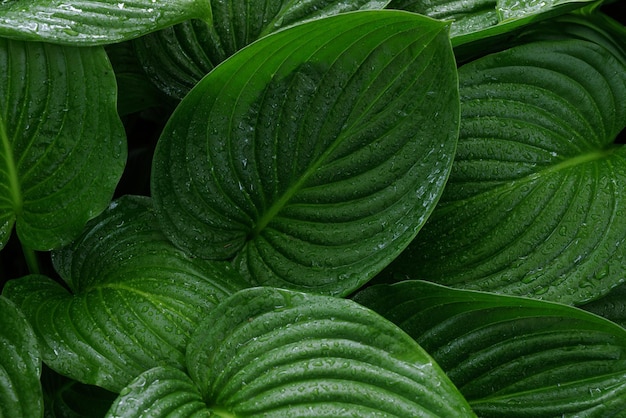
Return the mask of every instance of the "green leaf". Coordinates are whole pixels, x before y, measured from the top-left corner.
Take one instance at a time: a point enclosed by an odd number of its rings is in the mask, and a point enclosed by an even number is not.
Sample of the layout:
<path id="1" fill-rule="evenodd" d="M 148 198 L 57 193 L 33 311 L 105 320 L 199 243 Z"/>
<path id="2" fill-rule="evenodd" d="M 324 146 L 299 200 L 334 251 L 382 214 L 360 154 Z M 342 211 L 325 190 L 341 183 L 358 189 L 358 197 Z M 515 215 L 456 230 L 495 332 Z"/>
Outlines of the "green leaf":
<path id="1" fill-rule="evenodd" d="M 622 220 L 626 212 L 626 149 L 612 143 L 626 123 L 626 67 L 604 48 L 581 39 L 525 44 L 475 61 L 459 69 L 462 115 L 459 142 L 451 176 L 439 205 L 417 238 L 388 270 L 396 275 L 429 280 L 452 286 L 530 296 L 572 304 L 579 304 L 599 297 L 624 280 L 623 272 L 626 267 L 623 246 L 626 236 L 626 224 Z"/>
<path id="2" fill-rule="evenodd" d="M 31 418 L 43 415 L 43 398 L 41 385 L 39 379 L 41 372 L 41 358 L 36 338 L 32 328 L 24 316 L 12 302 L 0 295 L 0 417 L 7 418 Z"/>
<path id="3" fill-rule="evenodd" d="M 165 366 L 161 366 L 148 370 L 140 375 L 121 391 L 119 396 L 113 403 L 105 418 L 166 417 L 205 417 L 214 416 L 208 409 L 198 389 L 189 376 L 180 370 Z"/>
<path id="4" fill-rule="evenodd" d="M 164 364 L 184 368 L 184 351 L 189 336 L 200 320 L 219 301 L 246 285 L 227 264 L 191 259 L 169 243 L 159 230 L 148 198 L 126 197 L 112 203 L 107 211 L 93 221 L 73 245 L 53 253 L 55 266 L 71 292 L 47 277 L 32 275 L 6 283 L 4 293 L 21 307 L 33 325 L 42 345 L 43 360 L 54 370 L 81 382 L 100 386 L 112 391 L 118 391 L 140 373 L 155 366 Z"/>
<path id="5" fill-rule="evenodd" d="M 478 42 L 477 50 L 484 49 L 482 42 L 492 37 L 508 33 L 534 22 L 542 20 L 580 8 L 596 0 L 467 0 L 461 1 L 439 0 L 392 0 L 388 7 L 396 9 L 406 10 L 438 19 L 453 21 L 450 31 L 452 44 L 456 47 L 474 42 Z"/>
<path id="6" fill-rule="evenodd" d="M 573 416 L 598 417 L 621 416 L 626 408 L 626 330 L 609 321 L 575 308 L 555 303 L 515 297 L 452 289 L 426 282 L 408 281 L 391 285 L 381 285 L 369 287 L 356 295 L 355 300 L 374 310 L 395 323 L 413 337 L 437 362 L 461 391 L 477 414 L 483 417 L 534 417 Z"/>
<path id="7" fill-rule="evenodd" d="M 38 250 L 49 250 L 67 244 L 79 234 L 88 220 L 96 216 L 106 208 L 124 168 L 126 156 L 126 142 L 124 130 L 116 110 L 116 88 L 114 75 L 104 50 L 97 47 L 79 49 L 39 43 L 13 41 L 0 38 L 0 249 L 5 246 L 15 223 L 19 238 L 23 245 Z"/>
<path id="8" fill-rule="evenodd" d="M 388 321 L 349 300 L 271 288 L 251 288 L 239 292 L 219 304 L 201 324 L 192 337 L 187 349 L 187 368 L 192 380 L 178 372 L 164 368 L 148 371 L 122 392 L 112 416 L 138 417 L 145 407 L 149 416 L 165 416 L 165 412 L 187 408 L 196 412 L 201 398 L 212 412 L 224 417 L 270 416 L 274 417 L 323 416 L 386 416 L 415 417 L 419 416 L 464 417 L 474 416 L 465 401 L 429 356 L 409 337 Z M 136 403 L 135 413 L 128 413 L 129 402 Z"/>
<path id="9" fill-rule="evenodd" d="M 212 21 L 190 20 L 137 39 L 135 45 L 144 67 L 153 80 L 164 92 L 179 99 L 183 98 L 196 83 L 216 65 L 247 45 L 260 38 L 282 28 L 306 21 L 330 16 L 349 11 L 383 9 L 389 0 L 353 0 L 348 2 L 337 0 L 313 0 L 305 1 L 283 0 L 275 2 L 239 0 L 232 1 L 214 0 L 210 2 L 213 15 Z"/>
<path id="10" fill-rule="evenodd" d="M 456 68 L 444 24 L 418 15 L 392 11 L 360 11 L 309 22 L 269 35 L 231 57 L 208 75 L 183 100 L 166 127 L 158 143 L 153 163 L 152 192 L 162 226 L 173 242 L 199 256 L 220 259 L 236 256 L 235 265 L 252 283 L 344 295 L 359 287 L 392 260 L 415 236 L 441 194 L 455 148 L 458 125 Z"/>
<path id="11" fill-rule="evenodd" d="M 74 0 L 70 2 L 65 0 L 5 0 L 0 3 L 0 36 L 29 41 L 41 41 L 71 45 L 102 45 L 132 39 L 143 35 L 192 18 L 211 19 L 211 13 L 208 1 L 201 0 Z"/>

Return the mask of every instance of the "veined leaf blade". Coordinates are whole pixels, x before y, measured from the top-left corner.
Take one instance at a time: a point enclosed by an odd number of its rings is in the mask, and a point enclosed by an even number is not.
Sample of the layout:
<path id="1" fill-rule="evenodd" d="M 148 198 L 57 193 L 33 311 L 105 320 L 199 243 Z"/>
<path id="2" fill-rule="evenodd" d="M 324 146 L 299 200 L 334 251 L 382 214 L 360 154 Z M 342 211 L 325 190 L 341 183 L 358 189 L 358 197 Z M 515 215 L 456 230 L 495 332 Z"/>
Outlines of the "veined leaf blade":
<path id="1" fill-rule="evenodd" d="M 114 74 L 103 49 L 97 47 L 80 49 L 33 42 L 22 42 L 0 39 L 0 146 L 0 249 L 6 244 L 14 224 L 19 238 L 24 246 L 37 250 L 50 250 L 67 244 L 80 233 L 86 222 L 103 211 L 110 200 L 124 168 L 126 156 L 126 141 L 124 129 L 116 111 L 116 87 Z"/>
<path id="2" fill-rule="evenodd" d="M 467 399 L 478 416 L 495 417 L 526 417 L 566 415 L 598 417 L 619 415 L 626 406 L 626 330 L 611 322 L 573 307 L 550 302 L 464 290 L 452 289 L 431 283 L 416 281 L 408 281 L 390 285 L 373 286 L 358 293 L 354 300 L 376 311 L 402 328 L 430 353 Z"/>
<path id="3" fill-rule="evenodd" d="M 17 306 L 4 296 L 0 296 L 0 416 L 8 418 L 23 418 L 43 416 L 43 398 L 42 389 L 39 379 L 41 372 L 41 358 L 37 341 L 31 326 Z"/>
<path id="4" fill-rule="evenodd" d="M 195 332 L 187 349 L 187 361 L 189 373 L 209 405 L 237 416 L 253 416 L 259 414 L 269 414 L 273 416 L 346 416 L 350 415 L 373 416 L 392 414 L 399 416 L 473 416 L 472 412 L 426 353 L 413 340 L 376 314 L 348 300 L 271 288 L 253 288 L 238 292 L 218 306 Z"/>
<path id="5" fill-rule="evenodd" d="M 416 234 L 437 201 L 447 177 L 457 133 L 456 77 L 445 24 L 404 12 L 379 11 L 351 13 L 302 24 L 268 36 L 235 55 L 214 70 L 185 97 L 159 140 L 153 165 L 152 190 L 159 217 L 165 231 L 176 244 L 202 257 L 228 258 L 238 254 L 235 266 L 254 283 L 345 295 L 363 283 L 390 261 Z"/>
<path id="6" fill-rule="evenodd" d="M 626 120 L 626 67 L 603 47 L 580 39 L 533 43 L 486 57 L 460 69 L 462 108 L 461 130 L 455 163 L 440 204 L 419 236 L 388 270 L 398 275 L 407 274 L 452 286 L 530 296 L 572 304 L 580 304 L 603 295 L 622 281 L 626 263 L 621 246 L 626 238 L 626 226 L 620 220 L 625 211 L 626 175 L 626 149 L 611 144 Z"/>
<path id="7" fill-rule="evenodd" d="M 86 230 L 71 246 L 54 253 L 55 267 L 65 281 L 71 292 L 45 276 L 29 276 L 8 282 L 3 293 L 21 307 L 33 324 L 42 346 L 42 358 L 51 368 L 80 382 L 100 386 L 112 391 L 119 391 L 141 372 L 159 365 L 183 368 L 186 342 L 199 320 L 220 300 L 246 285 L 227 264 L 191 259 L 170 244 L 158 229 L 149 198 L 125 197 L 112 203 L 108 210 L 91 222 Z"/>
<path id="8" fill-rule="evenodd" d="M 40 41 L 70 45 L 100 45 L 129 40 L 165 27 L 193 18 L 210 18 L 210 8 L 204 0 L 82 0 L 69 2 L 64 0 L 8 0 L 0 4 L 0 36 L 27 41 Z"/>

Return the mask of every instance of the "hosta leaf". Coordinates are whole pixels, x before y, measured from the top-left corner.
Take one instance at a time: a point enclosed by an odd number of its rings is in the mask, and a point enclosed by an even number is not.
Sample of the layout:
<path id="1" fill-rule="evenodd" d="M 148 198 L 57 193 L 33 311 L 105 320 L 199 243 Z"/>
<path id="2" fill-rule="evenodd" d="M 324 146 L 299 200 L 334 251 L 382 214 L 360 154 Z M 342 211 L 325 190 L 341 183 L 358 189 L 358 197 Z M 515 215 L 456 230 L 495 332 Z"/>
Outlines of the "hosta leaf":
<path id="1" fill-rule="evenodd" d="M 136 417 L 145 409 L 150 416 L 166 416 L 164 412 L 179 411 L 184 407 L 196 412 L 201 398 L 211 411 L 225 417 L 242 417 L 257 416 L 290 417 L 386 416 L 413 417 L 421 416 L 460 417 L 474 416 L 465 401 L 429 356 L 409 337 L 392 324 L 371 311 L 347 300 L 270 288 L 253 288 L 240 291 L 217 306 L 194 333 L 187 349 L 187 367 L 192 379 L 170 369 L 155 369 L 148 371 L 122 392 L 112 416 Z M 136 404 L 135 413 L 129 413 L 128 403 Z"/>
<path id="2" fill-rule="evenodd" d="M 6 283 L 4 293 L 21 307 L 33 325 L 41 341 L 43 361 L 56 371 L 84 383 L 97 385 L 117 392 L 143 371 L 163 363 L 182 369 L 187 340 L 200 319 L 223 298 L 244 286 L 239 278 L 227 265 L 191 259 L 168 242 L 158 229 L 149 198 L 126 197 L 112 203 L 108 210 L 93 222 L 72 246 L 54 253 L 55 265 L 70 291 L 46 277 L 33 275 Z"/>
<path id="3" fill-rule="evenodd" d="M 41 372 L 41 358 L 36 338 L 32 328 L 24 316 L 12 302 L 0 295 L 0 417 L 7 418 L 29 418 L 43 415 L 43 398 L 41 385 L 39 379 Z"/>
<path id="4" fill-rule="evenodd" d="M 422 14 L 437 19 L 453 21 L 450 32 L 453 45 L 457 46 L 476 41 L 482 41 L 490 37 L 507 33 L 536 21 L 541 20 L 579 8 L 593 2 L 593 0 L 473 0 L 461 1 L 439 0 L 392 0 L 388 7 Z"/>
<path id="5" fill-rule="evenodd" d="M 347 295 L 381 269 L 414 237 L 440 196 L 455 148 L 458 121 L 456 72 L 444 24 L 418 15 L 388 11 L 364 11 L 340 15 L 299 25 L 271 35 L 237 53 L 209 74 L 183 100 L 166 127 L 158 143 L 153 163 L 152 190 L 158 215 L 165 232 L 178 245 L 199 256 L 220 259 L 238 255 L 234 265 L 253 283 Z"/>
<path id="6" fill-rule="evenodd" d="M 135 43 L 139 56 L 145 67 L 148 74 L 163 91 L 174 97 L 181 98 L 206 74 L 216 65 L 245 46 L 258 39 L 281 28 L 308 20 L 317 19 L 349 11 L 372 9 L 383 9 L 389 0 L 353 0 L 348 2 L 336 0 L 316 0 L 302 1 L 284 0 L 269 2 L 264 1 L 220 0 L 210 1 L 213 17 L 212 21 L 190 20 L 138 39 Z"/>
<path id="7" fill-rule="evenodd" d="M 626 330 L 609 321 L 575 308 L 550 302 L 470 291 L 455 290 L 430 283 L 415 281 L 408 281 L 392 285 L 379 285 L 368 288 L 356 295 L 355 300 L 378 312 L 401 327 L 431 354 L 463 394 L 478 415 L 488 417 L 530 417 L 575 416 L 596 417 L 621 416 L 626 409 Z"/>
<path id="8" fill-rule="evenodd" d="M 20 42 L 0 38 L 0 249 L 5 246 L 15 223 L 19 238 L 23 245 L 38 250 L 48 250 L 68 243 L 79 234 L 86 222 L 106 208 L 124 168 L 126 153 L 126 143 L 124 130 L 116 110 L 116 88 L 114 75 L 104 50 L 98 47 L 80 49 L 40 43 Z"/>
<path id="9" fill-rule="evenodd" d="M 197 387 L 188 375 L 180 370 L 165 366 L 161 366 L 148 370 L 140 375 L 121 391 L 119 396 L 112 405 L 105 418 L 174 417 L 205 417 L 214 416 L 209 411 Z"/>
<path id="10" fill-rule="evenodd" d="M 193 18 L 210 19 L 211 13 L 208 1 L 204 0 L 22 0 L 5 0 L 0 3 L 0 36 L 30 41 L 42 41 L 74 45 L 99 45 L 118 42 L 138 37 L 153 31 Z"/>
<path id="11" fill-rule="evenodd" d="M 458 149 L 452 173 L 439 206 L 414 242 L 389 270 L 400 276 L 404 274 L 453 286 L 532 296 L 576 305 L 597 298 L 624 280 L 626 224 L 621 220 L 626 213 L 626 149 L 611 143 L 626 123 L 626 67 L 604 48 L 581 39 L 523 45 L 470 63 L 459 70 L 462 118 Z"/>

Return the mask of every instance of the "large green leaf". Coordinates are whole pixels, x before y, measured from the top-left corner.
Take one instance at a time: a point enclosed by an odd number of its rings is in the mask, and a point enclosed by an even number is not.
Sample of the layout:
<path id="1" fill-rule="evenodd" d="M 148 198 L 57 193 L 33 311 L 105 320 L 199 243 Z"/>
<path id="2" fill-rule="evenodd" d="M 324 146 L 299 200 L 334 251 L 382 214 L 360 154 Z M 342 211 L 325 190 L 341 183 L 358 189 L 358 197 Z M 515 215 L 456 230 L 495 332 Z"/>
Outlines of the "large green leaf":
<path id="1" fill-rule="evenodd" d="M 178 245 L 201 257 L 221 259 L 236 256 L 235 266 L 254 283 L 345 295 L 362 284 L 394 258 L 415 236 L 440 196 L 453 157 L 458 129 L 458 104 L 456 70 L 444 23 L 404 12 L 380 11 L 360 11 L 313 21 L 269 35 L 228 59 L 208 75 L 182 101 L 163 132 L 156 149 L 152 174 L 152 189 L 158 216 L 167 235 Z"/>
<path id="2" fill-rule="evenodd" d="M 34 275 L 11 281 L 6 284 L 4 294 L 18 304 L 32 323 L 41 342 L 43 359 L 51 368 L 80 382 L 97 385 L 117 392 L 141 372 L 157 365 L 165 364 L 180 368 L 184 368 L 184 351 L 188 338 L 200 320 L 219 301 L 246 285 L 228 265 L 190 258 L 170 244 L 159 230 L 148 198 L 127 197 L 112 203 L 107 211 L 95 219 L 72 246 L 53 253 L 55 265 L 70 291 L 47 277 Z"/>
<path id="3" fill-rule="evenodd" d="M 458 150 L 452 172 L 441 202 L 417 238 L 389 270 L 393 273 L 453 286 L 531 296 L 573 304 L 581 303 L 599 297 L 624 280 L 626 227 L 623 217 L 626 213 L 626 148 L 613 145 L 613 140 L 626 124 L 626 67 L 604 48 L 584 40 L 564 40 L 523 45 L 470 63 L 459 70 L 462 116 Z"/>
<path id="4" fill-rule="evenodd" d="M 15 224 L 20 241 L 28 247 L 40 250 L 48 250 L 68 243 L 79 234 L 86 222 L 106 208 L 124 168 L 126 156 L 126 143 L 124 130 L 116 110 L 116 87 L 114 75 L 104 50 L 98 47 L 80 49 L 39 43 L 13 41 L 0 38 L 0 249 L 5 245 Z"/>
<path id="5" fill-rule="evenodd" d="M 482 42 L 491 37 L 502 35 L 534 22 L 565 13 L 595 2 L 595 0 L 467 0 L 461 1 L 439 0 L 392 0 L 388 7 L 396 9 L 406 10 L 438 19 L 453 21 L 450 32 L 453 46 L 458 46 L 478 41 Z M 475 49 L 485 48 L 483 44 Z"/>
<path id="6" fill-rule="evenodd" d="M 5 297 L 0 296 L 0 417 L 7 418 L 31 418 L 43 415 L 43 400 L 42 389 L 39 379 L 41 372 L 41 358 L 38 344 L 32 328 L 24 316 L 15 305 Z"/>
<path id="7" fill-rule="evenodd" d="M 169 95 L 181 98 L 206 74 L 216 65 L 248 44 L 276 30 L 308 20 L 317 19 L 349 11 L 372 9 L 382 9 L 389 0 L 353 0 L 348 2 L 337 0 L 313 0 L 305 1 L 284 0 L 269 2 L 262 0 L 251 1 L 247 0 L 207 0 L 211 5 L 213 16 L 212 21 L 191 20 L 135 40 L 135 46 L 147 72 L 158 86 Z"/>
<path id="8" fill-rule="evenodd" d="M 153 31 L 193 18 L 209 19 L 212 17 L 208 0 L 32 0 L 3 0 L 0 4 L 0 36 L 4 37 L 30 41 L 42 41 L 73 45 L 101 45 L 135 38 Z"/>
<path id="9" fill-rule="evenodd" d="M 381 285 L 368 288 L 356 295 L 355 300 L 373 309 L 398 325 L 416 340 L 437 362 L 461 391 L 477 414 L 486 417 L 554 417 L 558 416 L 613 417 L 623 416 L 626 406 L 626 330 L 611 322 L 573 307 L 543 301 L 447 288 L 427 282 L 408 281 L 392 285 Z"/>
<path id="10" fill-rule="evenodd" d="M 192 337 L 187 349 L 187 366 L 191 379 L 180 372 L 165 368 L 154 369 L 142 375 L 124 390 L 109 416 L 139 417 L 143 413 L 156 417 L 175 412 L 176 416 L 183 416 L 182 410 L 193 412 L 209 410 L 223 417 L 242 417 L 261 416 L 284 417 L 392 416 L 405 417 L 465 417 L 474 416 L 466 402 L 426 352 L 402 331 L 373 312 L 349 300 L 271 288 L 254 288 L 240 291 L 217 306 L 202 323 Z"/>

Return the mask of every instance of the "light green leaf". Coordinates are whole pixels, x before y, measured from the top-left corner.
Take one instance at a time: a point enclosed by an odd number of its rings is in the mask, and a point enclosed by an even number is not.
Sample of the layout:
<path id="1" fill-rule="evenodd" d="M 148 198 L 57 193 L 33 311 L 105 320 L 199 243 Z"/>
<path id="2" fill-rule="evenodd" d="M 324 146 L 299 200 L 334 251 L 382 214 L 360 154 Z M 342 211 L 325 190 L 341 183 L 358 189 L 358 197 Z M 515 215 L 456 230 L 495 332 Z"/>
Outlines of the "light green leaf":
<path id="1" fill-rule="evenodd" d="M 163 229 L 176 244 L 201 257 L 221 259 L 236 256 L 235 265 L 253 283 L 345 295 L 367 281 L 399 253 L 417 233 L 439 197 L 448 174 L 456 142 L 458 117 L 456 68 L 444 24 L 421 16 L 395 11 L 365 11 L 344 14 L 299 25 L 267 36 L 228 59 L 203 79 L 180 104 L 159 139 L 153 163 L 152 192 Z"/>
<path id="2" fill-rule="evenodd" d="M 396 9 L 406 10 L 438 19 L 453 21 L 450 32 L 452 44 L 456 47 L 473 42 L 483 42 L 488 38 L 507 33 L 534 22 L 542 20 L 580 8 L 596 0 L 467 0 L 461 1 L 439 0 L 392 0 L 388 7 Z M 475 49 L 485 48 L 483 43 Z"/>
<path id="3" fill-rule="evenodd" d="M 12 302 L 0 295 L 0 417 L 7 418 L 31 418 L 43 415 L 43 398 L 41 385 L 39 379 L 41 372 L 41 358 L 36 338 L 32 328 L 24 316 Z"/>
<path id="4" fill-rule="evenodd" d="M 384 8 L 389 0 L 354 0 L 350 1 L 330 0 L 311 0 L 305 1 L 283 0 L 273 2 L 241 0 L 210 0 L 213 13 L 212 21 L 191 20 L 135 40 L 135 46 L 147 72 L 158 86 L 166 93 L 179 99 L 185 96 L 196 83 L 216 65 L 250 43 L 279 29 L 306 21 L 358 10 L 374 10 Z"/>
<path id="5" fill-rule="evenodd" d="M 40 43 L 12 41 L 0 38 L 0 249 L 5 246 L 15 223 L 18 236 L 23 245 L 38 250 L 49 250 L 67 244 L 80 233 L 87 221 L 102 212 L 110 200 L 124 168 L 126 156 L 126 142 L 124 129 L 116 111 L 116 88 L 114 75 L 104 50 L 98 47 L 86 48 L 72 48 Z"/>
<path id="6" fill-rule="evenodd" d="M 581 39 L 526 44 L 470 63 L 459 70 L 462 118 L 458 148 L 451 176 L 439 205 L 417 238 L 388 270 L 398 276 L 425 279 L 452 286 L 530 296 L 572 304 L 579 304 L 599 297 L 624 280 L 626 265 L 623 246 L 626 239 L 626 200 L 626 149 L 612 143 L 626 123 L 626 67 L 604 48 Z"/>
<path id="7" fill-rule="evenodd" d="M 474 417 L 465 401 L 431 358 L 410 337 L 375 313 L 348 300 L 271 288 L 253 288 L 241 291 L 219 304 L 201 324 L 192 337 L 187 349 L 187 366 L 191 379 L 170 369 L 154 369 L 141 376 L 125 389 L 112 410 L 112 416 L 138 417 L 144 409 L 149 416 L 166 416 L 165 412 L 187 408 L 196 413 L 201 398 L 205 403 L 205 409 L 224 417 L 301 417 L 305 416 L 326 417 L 352 416 L 369 417 L 395 416 L 400 417 Z M 127 404 L 132 402 L 137 404 L 133 414 Z"/>
<path id="8" fill-rule="evenodd" d="M 158 365 L 167 365 L 184 368 L 184 351 L 189 336 L 200 320 L 219 301 L 246 285 L 227 264 L 191 259 L 168 242 L 158 229 L 149 198 L 126 197 L 112 203 L 107 211 L 93 221 L 72 246 L 54 253 L 55 267 L 66 283 L 71 292 L 47 277 L 32 275 L 6 283 L 4 294 L 20 306 L 33 325 L 42 345 L 43 360 L 54 370 L 81 382 L 100 386 L 117 392 L 143 371 Z"/>
<path id="9" fill-rule="evenodd" d="M 192 18 L 211 20 L 210 6 L 207 0 L 23 0 L 5 0 L 0 3 L 0 37 L 31 41 L 42 41 L 70 45 L 100 45 L 118 42 L 134 38 Z"/>
<path id="10" fill-rule="evenodd" d="M 626 408 L 626 330 L 611 322 L 573 307 L 543 301 L 447 288 L 427 282 L 408 281 L 391 285 L 373 286 L 357 294 L 355 300 L 376 311 L 401 327 L 431 354 L 467 399 L 474 411 L 481 417 L 540 417 L 571 416 L 598 417 L 621 416 Z"/>

